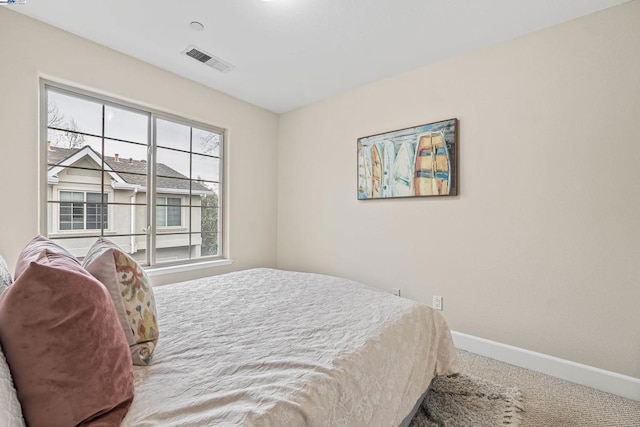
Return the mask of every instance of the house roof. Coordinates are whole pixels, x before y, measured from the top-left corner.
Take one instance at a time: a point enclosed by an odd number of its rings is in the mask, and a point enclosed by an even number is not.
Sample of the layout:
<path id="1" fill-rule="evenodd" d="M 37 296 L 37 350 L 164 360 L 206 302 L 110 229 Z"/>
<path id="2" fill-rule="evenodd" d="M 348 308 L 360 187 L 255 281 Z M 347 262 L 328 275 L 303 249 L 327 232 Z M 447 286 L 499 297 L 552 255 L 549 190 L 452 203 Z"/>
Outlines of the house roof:
<path id="1" fill-rule="evenodd" d="M 147 160 L 122 159 L 116 161 L 115 157 L 104 156 L 105 168 L 116 181 L 138 187 L 142 190 L 146 190 L 147 182 Z M 183 193 L 191 189 L 192 193 L 201 194 L 211 194 L 212 190 L 199 182 L 192 180 L 163 163 L 157 163 L 156 168 L 156 186 L 159 191 L 171 193 L 171 189 Z M 95 162 L 101 162 L 101 156 L 89 146 L 71 149 L 51 146 L 48 151 L 48 160 L 49 170 L 57 174 L 58 170 L 76 163 L 82 158 L 89 157 Z"/>

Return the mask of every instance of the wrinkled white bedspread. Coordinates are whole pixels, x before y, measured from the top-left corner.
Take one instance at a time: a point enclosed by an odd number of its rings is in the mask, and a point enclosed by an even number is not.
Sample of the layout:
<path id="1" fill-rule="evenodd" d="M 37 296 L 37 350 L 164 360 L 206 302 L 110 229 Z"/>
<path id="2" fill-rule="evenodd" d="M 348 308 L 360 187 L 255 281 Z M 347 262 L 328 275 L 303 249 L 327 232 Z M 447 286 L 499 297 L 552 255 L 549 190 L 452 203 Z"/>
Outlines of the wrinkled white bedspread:
<path id="1" fill-rule="evenodd" d="M 322 275 L 265 269 L 254 269 L 154 288 L 159 320 L 160 338 L 151 367 L 135 367 L 135 399 L 122 425 L 263 426 L 398 426 L 409 413 L 435 374 L 449 374 L 457 370 L 456 357 L 449 330 L 442 316 L 429 307 L 352 281 Z"/>

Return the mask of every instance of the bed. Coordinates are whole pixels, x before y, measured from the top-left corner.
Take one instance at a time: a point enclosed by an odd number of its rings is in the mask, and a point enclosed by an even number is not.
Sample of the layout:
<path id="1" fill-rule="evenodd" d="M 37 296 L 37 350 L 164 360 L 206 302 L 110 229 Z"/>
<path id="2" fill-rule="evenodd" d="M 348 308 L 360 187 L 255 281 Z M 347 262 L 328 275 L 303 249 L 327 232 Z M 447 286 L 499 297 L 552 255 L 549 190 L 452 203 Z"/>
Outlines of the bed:
<path id="1" fill-rule="evenodd" d="M 351 281 L 323 275 L 264 269 L 254 269 L 154 288 L 159 322 L 160 338 L 150 366 L 134 366 L 135 398 L 121 426 L 197 425 L 206 426 L 397 426 L 407 424 L 434 376 L 451 374 L 457 371 L 456 355 L 449 330 L 441 314 L 427 306 Z"/>

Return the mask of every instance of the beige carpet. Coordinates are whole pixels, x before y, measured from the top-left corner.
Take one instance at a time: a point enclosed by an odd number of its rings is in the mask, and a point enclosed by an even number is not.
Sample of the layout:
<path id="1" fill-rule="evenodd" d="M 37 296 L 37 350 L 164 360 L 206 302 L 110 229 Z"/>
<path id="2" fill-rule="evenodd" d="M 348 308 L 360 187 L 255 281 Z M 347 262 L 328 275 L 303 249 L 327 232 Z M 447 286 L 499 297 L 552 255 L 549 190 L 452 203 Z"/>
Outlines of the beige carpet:
<path id="1" fill-rule="evenodd" d="M 524 403 L 521 427 L 611 427 L 615 426 L 632 427 L 640 427 L 640 402 L 627 399 L 528 370 L 459 350 L 458 352 L 462 373 L 482 378 L 506 386 L 515 386 L 522 392 Z"/>

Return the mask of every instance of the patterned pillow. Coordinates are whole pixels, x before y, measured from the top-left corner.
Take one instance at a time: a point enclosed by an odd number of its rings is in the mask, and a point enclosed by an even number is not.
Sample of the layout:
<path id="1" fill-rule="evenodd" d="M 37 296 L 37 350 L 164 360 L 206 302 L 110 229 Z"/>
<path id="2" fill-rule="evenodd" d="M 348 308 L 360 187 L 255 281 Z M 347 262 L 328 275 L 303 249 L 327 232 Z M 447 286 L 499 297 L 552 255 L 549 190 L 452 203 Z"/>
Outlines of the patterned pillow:
<path id="1" fill-rule="evenodd" d="M 100 238 L 92 247 L 84 260 L 83 267 L 100 281 L 109 291 L 117 309 L 120 322 L 123 328 L 130 347 L 133 364 L 138 365 L 149 365 L 158 339 L 158 330 L 155 301 L 150 281 L 141 266 L 118 246 L 107 239 Z"/>
<path id="2" fill-rule="evenodd" d="M 7 265 L 4 259 L 0 255 L 0 296 L 12 283 L 12 278 Z"/>

